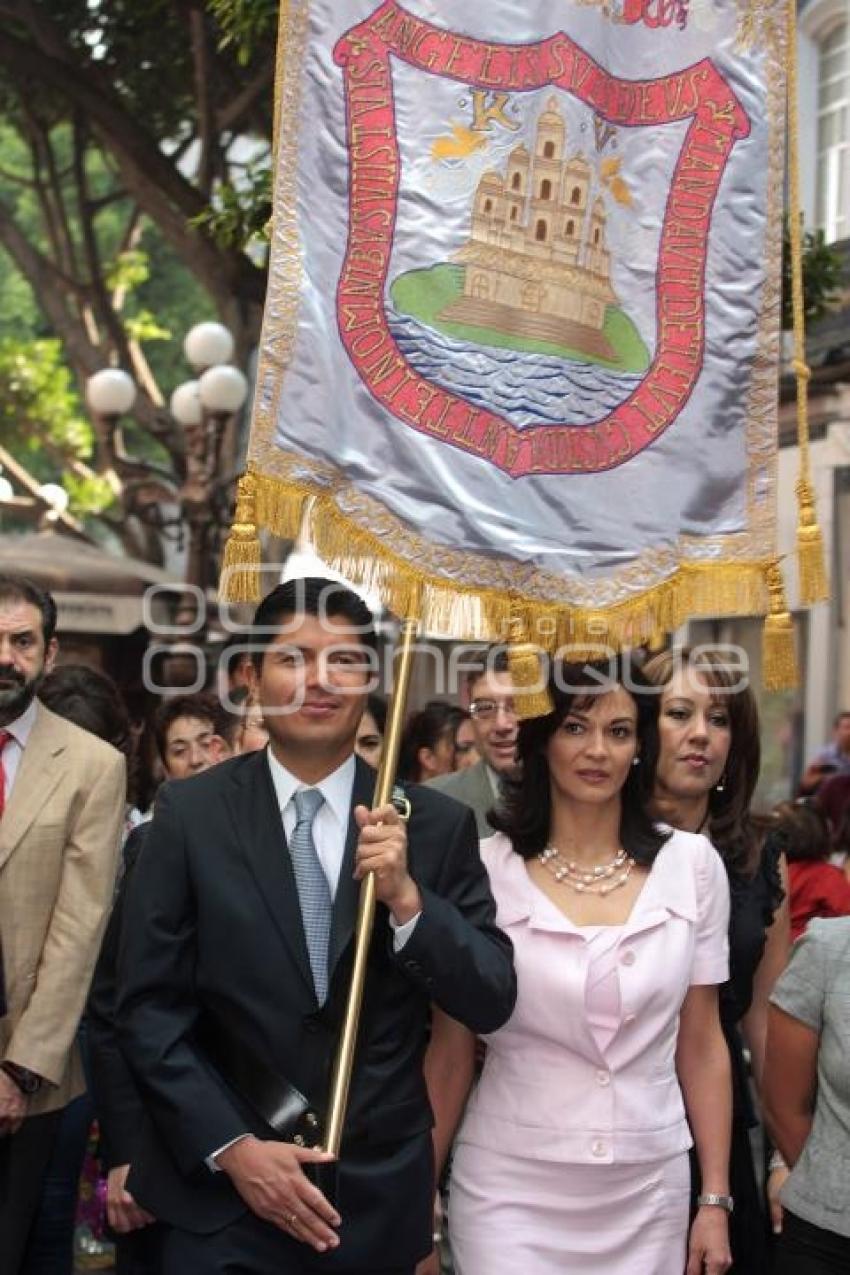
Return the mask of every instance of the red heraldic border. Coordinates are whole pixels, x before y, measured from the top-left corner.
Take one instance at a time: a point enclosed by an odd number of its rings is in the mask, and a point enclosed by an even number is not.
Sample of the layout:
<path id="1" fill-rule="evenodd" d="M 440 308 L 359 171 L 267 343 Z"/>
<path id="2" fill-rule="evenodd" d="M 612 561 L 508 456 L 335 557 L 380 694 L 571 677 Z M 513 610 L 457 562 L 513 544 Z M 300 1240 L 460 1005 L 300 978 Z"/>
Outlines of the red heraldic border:
<path id="1" fill-rule="evenodd" d="M 749 119 L 731 87 L 709 58 L 676 73 L 653 80 L 627 81 L 610 75 L 563 32 L 533 45 L 494 44 L 447 32 L 407 13 L 395 0 L 387 0 L 367 19 L 340 38 L 333 55 L 344 72 L 349 160 L 349 235 L 337 293 L 337 319 L 342 343 L 371 394 L 398 420 L 491 463 L 510 476 L 595 473 L 619 466 L 641 452 L 675 420 L 692 393 L 703 365 L 705 331 L 704 278 L 712 211 L 733 146 L 750 133 Z M 384 298 L 396 220 L 400 165 L 390 60 L 393 56 L 429 74 L 451 78 L 478 90 L 519 92 L 554 86 L 572 94 L 613 125 L 638 127 L 690 120 L 669 191 L 661 233 L 656 285 L 657 352 L 644 378 L 628 398 L 605 417 L 589 425 L 533 424 L 520 429 L 498 414 L 472 404 L 417 374 L 401 353 L 387 326 Z"/>

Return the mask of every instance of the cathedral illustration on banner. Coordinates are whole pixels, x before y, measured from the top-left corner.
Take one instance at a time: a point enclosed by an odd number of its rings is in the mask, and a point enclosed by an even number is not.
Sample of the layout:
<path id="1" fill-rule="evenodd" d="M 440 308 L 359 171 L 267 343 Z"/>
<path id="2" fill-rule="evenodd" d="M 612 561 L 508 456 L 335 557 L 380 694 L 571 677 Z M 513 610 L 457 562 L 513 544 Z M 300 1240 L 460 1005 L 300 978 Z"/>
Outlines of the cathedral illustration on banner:
<path id="1" fill-rule="evenodd" d="M 606 240 L 606 211 L 601 194 L 590 201 L 592 167 L 580 152 L 567 153 L 567 127 L 554 95 L 538 118 L 532 155 L 522 143 L 510 151 L 506 174 L 488 170 L 481 177 L 473 201 L 470 239 L 452 258 L 465 268 L 462 294 L 440 312 L 439 319 L 567 346 L 604 358 L 614 354 L 603 332 L 607 307 L 620 305 L 611 283 L 611 259 Z"/>

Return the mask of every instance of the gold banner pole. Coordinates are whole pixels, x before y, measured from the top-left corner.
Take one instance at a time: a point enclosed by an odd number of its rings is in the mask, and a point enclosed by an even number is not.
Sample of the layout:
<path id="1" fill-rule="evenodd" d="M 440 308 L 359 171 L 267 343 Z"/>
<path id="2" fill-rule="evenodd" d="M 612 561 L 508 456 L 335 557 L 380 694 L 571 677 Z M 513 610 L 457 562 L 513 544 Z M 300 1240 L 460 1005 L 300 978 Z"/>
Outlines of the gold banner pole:
<path id="1" fill-rule="evenodd" d="M 339 1156 L 350 1085 L 366 976 L 367 960 L 376 906 L 374 877 L 370 873 L 361 884 L 356 930 L 354 960 L 344 1021 L 333 1074 L 324 1149 L 335 1156 Z M 373 809 L 385 805 L 390 801 L 395 780 L 402 731 L 419 624 L 419 619 L 415 618 L 402 622 L 400 644 L 395 654 L 393 686 L 381 763 L 376 784 Z"/>

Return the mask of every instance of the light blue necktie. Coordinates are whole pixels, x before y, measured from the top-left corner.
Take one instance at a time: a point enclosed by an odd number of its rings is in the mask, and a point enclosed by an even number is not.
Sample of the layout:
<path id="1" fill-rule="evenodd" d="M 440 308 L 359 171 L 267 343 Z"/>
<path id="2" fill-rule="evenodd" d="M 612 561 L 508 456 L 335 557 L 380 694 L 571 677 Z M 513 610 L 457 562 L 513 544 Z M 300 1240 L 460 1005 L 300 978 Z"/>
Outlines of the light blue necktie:
<path id="1" fill-rule="evenodd" d="M 293 799 L 296 813 L 296 824 L 289 842 L 289 849 L 298 891 L 303 925 L 316 994 L 320 1005 L 326 1001 L 328 989 L 328 953 L 332 908 L 331 892 L 313 840 L 312 826 L 317 813 L 324 802 L 324 795 L 317 789 L 306 789 L 295 792 Z"/>

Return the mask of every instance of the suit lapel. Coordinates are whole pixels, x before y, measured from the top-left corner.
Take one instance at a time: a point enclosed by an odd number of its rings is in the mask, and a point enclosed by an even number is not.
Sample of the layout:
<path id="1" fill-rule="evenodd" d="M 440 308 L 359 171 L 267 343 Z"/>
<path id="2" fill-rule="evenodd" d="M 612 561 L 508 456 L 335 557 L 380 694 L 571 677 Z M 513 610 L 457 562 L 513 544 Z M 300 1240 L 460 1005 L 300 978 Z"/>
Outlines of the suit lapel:
<path id="1" fill-rule="evenodd" d="M 243 766 L 234 769 L 229 777 L 227 799 L 240 847 L 258 884 L 263 900 L 299 973 L 314 996 L 315 992 L 305 937 L 297 887 L 266 755 L 264 749 L 247 758 Z"/>
<path id="2" fill-rule="evenodd" d="M 61 779 L 63 772 L 62 755 L 66 748 L 59 731 L 57 739 L 51 729 L 52 715 L 39 704 L 36 719 L 20 761 L 13 788 L 0 823 L 0 869 L 4 865 L 23 838 Z"/>
<path id="3" fill-rule="evenodd" d="M 374 772 L 358 758 L 356 767 L 347 837 L 333 909 L 328 962 L 329 986 L 332 981 L 336 967 L 343 953 L 350 942 L 355 928 L 361 882 L 354 880 L 355 854 L 359 832 L 353 813 L 357 805 L 372 806 L 376 777 Z"/>

